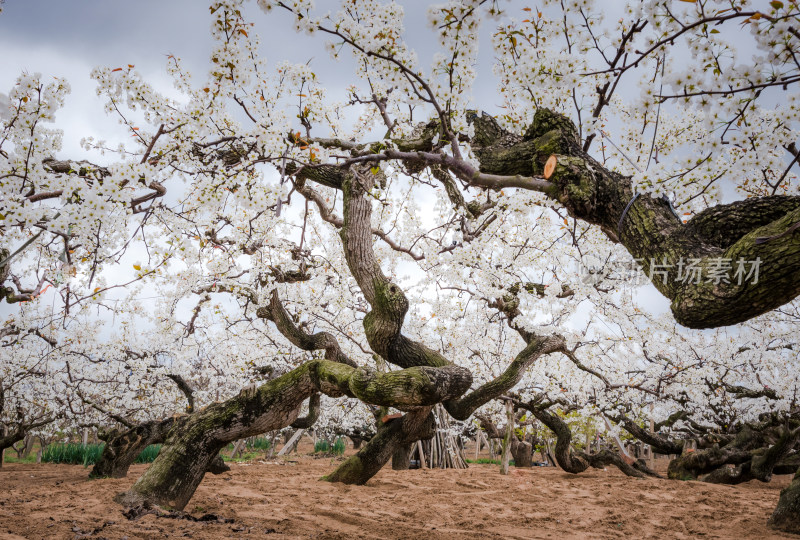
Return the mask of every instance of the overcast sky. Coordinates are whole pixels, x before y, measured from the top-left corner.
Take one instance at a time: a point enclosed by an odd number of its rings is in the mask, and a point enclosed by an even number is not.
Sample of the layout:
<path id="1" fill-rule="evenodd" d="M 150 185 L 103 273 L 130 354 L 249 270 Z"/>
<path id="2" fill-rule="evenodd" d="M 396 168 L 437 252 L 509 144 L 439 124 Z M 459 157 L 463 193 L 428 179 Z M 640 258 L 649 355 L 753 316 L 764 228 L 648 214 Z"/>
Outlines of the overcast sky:
<path id="1" fill-rule="evenodd" d="M 0 92 L 7 93 L 22 70 L 67 78 L 72 88 L 64 108 L 57 116 L 57 126 L 65 130 L 63 155 L 73 157 L 80 154 L 79 139 L 89 135 L 112 142 L 123 141 L 128 134 L 117 126 L 117 121 L 103 113 L 101 100 L 95 94 L 95 85 L 88 76 L 94 66 L 116 67 L 131 64 L 158 90 L 170 92 L 173 85 L 165 70 L 167 55 L 177 55 L 195 76 L 204 77 L 208 69 L 211 48 L 209 2 L 201 0 L 71 0 L 5 0 L 0 18 Z M 276 10 L 270 15 L 266 15 L 252 2 L 247 4 L 245 16 L 254 23 L 262 42 L 262 52 L 271 66 L 283 60 L 310 63 L 333 96 L 344 97 L 344 89 L 355 81 L 348 56 L 344 61 L 334 62 L 323 48 L 325 36 L 296 35 L 289 15 Z M 417 51 L 423 66 L 428 65 L 436 47 L 435 36 L 427 25 L 427 7 L 431 2 L 416 0 L 405 3 L 407 39 Z M 479 85 L 475 90 L 475 97 L 490 102 L 496 98 L 495 83 L 491 73 L 490 23 L 484 29 L 479 59 Z M 339 2 L 318 2 L 335 10 Z"/>
<path id="2" fill-rule="evenodd" d="M 166 72 L 166 56 L 173 55 L 180 57 L 185 67 L 197 77 L 206 77 L 211 49 L 209 2 L 201 0 L 5 0 L 0 18 L 0 92 L 7 93 L 21 71 L 42 73 L 45 77 L 58 76 L 67 78 L 72 89 L 64 107 L 57 115 L 57 126 L 65 131 L 62 157 L 74 159 L 89 159 L 99 163 L 109 159 L 87 154 L 80 148 L 79 139 L 89 136 L 105 140 L 112 146 L 128 140 L 128 132 L 118 126 L 117 119 L 106 115 L 89 74 L 95 66 L 117 67 L 132 63 L 147 81 L 162 92 L 173 93 L 172 81 Z M 356 82 L 348 54 L 342 62 L 334 62 L 323 48 L 325 36 L 296 35 L 290 15 L 275 10 L 271 15 L 264 15 L 253 1 L 246 5 L 245 17 L 254 23 L 262 43 L 262 51 L 271 67 L 283 60 L 311 63 L 319 78 L 334 96 L 343 99 L 345 87 Z M 437 46 L 435 36 L 427 24 L 427 6 L 432 3 L 424 0 L 411 0 L 403 3 L 406 13 L 405 25 L 408 43 L 418 52 L 422 66 L 428 66 Z M 490 38 L 495 22 L 487 21 L 481 34 L 477 83 L 472 94 L 483 110 L 493 111 L 499 103 L 495 80 L 491 73 L 493 55 Z M 518 11 L 530 2 L 513 0 L 503 4 L 512 12 Z M 666 300 L 654 292 L 653 299 L 662 311 L 666 307 Z M 326 0 L 317 3 L 334 10 L 339 3 Z"/>

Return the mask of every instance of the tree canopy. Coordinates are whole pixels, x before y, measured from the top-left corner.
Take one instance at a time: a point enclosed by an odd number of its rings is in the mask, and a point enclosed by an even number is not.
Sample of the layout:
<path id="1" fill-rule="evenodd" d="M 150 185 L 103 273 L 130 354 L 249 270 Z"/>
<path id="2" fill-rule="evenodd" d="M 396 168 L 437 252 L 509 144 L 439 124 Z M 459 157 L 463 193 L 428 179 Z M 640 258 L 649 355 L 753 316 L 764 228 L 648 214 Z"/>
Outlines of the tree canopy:
<path id="1" fill-rule="evenodd" d="M 628 426 L 644 414 L 698 434 L 775 414 L 778 420 L 796 417 L 798 301 L 800 290 L 800 195 L 797 168 L 799 12 L 793 1 L 755 5 L 748 1 L 630 2 L 611 18 L 602 2 L 542 1 L 529 6 L 485 0 L 452 0 L 429 8 L 429 29 L 439 42 L 438 51 L 413 51 L 398 3 L 348 0 L 331 14 L 309 1 L 221 0 L 210 5 L 214 45 L 207 74 L 193 77 L 173 54 L 166 66 L 179 94 L 155 88 L 129 63 L 93 69 L 98 94 L 132 142 L 115 149 L 89 137 L 83 147 L 105 152 L 102 163 L 60 153 L 62 132 L 48 128 L 69 90 L 68 80 L 24 72 L 0 103 L 0 297 L 9 305 L 0 328 L 4 358 L 0 381 L 0 419 L 22 433 L 58 419 L 61 426 L 116 423 L 128 427 L 190 407 L 155 463 L 124 498 L 184 505 L 224 443 L 295 423 L 304 401 L 326 394 L 324 418 L 362 426 L 368 405 L 406 411 L 401 420 L 381 426 L 366 448 L 329 478 L 366 482 L 398 447 L 430 436 L 435 404 L 461 422 L 497 398 L 516 400 L 549 421 L 544 404 L 575 408 Z M 251 15 L 260 7 L 273 25 L 293 23 L 299 32 L 324 36 L 332 61 L 346 56 L 353 84 L 337 94 L 315 71 L 314 63 L 282 63 L 274 51 L 263 51 Z M 478 71 L 478 42 L 488 24 L 497 92 L 493 103 L 476 102 L 472 92 L 489 74 Z M 670 302 L 670 314 L 647 306 L 651 285 Z M 204 447 L 189 464 L 186 447 Z M 327 398 L 353 398 L 347 407 Z"/>

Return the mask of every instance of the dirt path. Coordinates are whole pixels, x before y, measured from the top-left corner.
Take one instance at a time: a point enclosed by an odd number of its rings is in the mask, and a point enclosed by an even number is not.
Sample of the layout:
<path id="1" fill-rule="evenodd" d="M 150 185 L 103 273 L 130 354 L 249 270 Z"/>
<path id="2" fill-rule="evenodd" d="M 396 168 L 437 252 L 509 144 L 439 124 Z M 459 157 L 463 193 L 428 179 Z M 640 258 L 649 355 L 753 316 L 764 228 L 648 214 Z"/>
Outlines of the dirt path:
<path id="1" fill-rule="evenodd" d="M 771 484 L 751 483 L 735 487 L 652 479 L 631 479 L 614 470 L 594 470 L 575 476 L 553 468 L 515 469 L 509 477 L 500 476 L 495 465 L 473 465 L 464 471 L 418 470 L 396 472 L 386 468 L 365 486 L 347 486 L 317 481 L 333 469 L 331 460 L 295 456 L 289 462 L 233 464 L 231 473 L 207 477 L 186 509 L 196 517 L 209 513 L 234 520 L 230 523 L 191 522 L 148 515 L 129 522 L 111 500 L 113 495 L 129 487 L 146 466 L 133 466 L 128 479 L 87 480 L 88 470 L 81 466 L 9 464 L 0 469 L 0 538 L 108 538 L 195 538 L 199 539 L 252 538 L 512 538 L 797 538 L 773 533 L 764 525 L 777 501 L 780 489 L 788 484 L 790 476 L 776 477 Z"/>

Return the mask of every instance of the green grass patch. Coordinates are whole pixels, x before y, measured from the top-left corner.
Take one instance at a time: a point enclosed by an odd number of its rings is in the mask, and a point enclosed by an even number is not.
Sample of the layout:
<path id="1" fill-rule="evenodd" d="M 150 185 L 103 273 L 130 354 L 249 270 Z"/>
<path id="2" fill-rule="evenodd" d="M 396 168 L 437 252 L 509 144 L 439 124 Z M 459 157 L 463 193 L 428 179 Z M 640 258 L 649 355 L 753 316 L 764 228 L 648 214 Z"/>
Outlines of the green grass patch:
<path id="1" fill-rule="evenodd" d="M 246 441 L 245 449 L 248 450 L 265 452 L 269 450 L 271 446 L 270 440 L 265 437 L 256 437 Z M 231 442 L 226 445 L 224 450 L 233 451 L 235 443 Z"/>
<path id="2" fill-rule="evenodd" d="M 13 450 L 6 450 L 5 456 L 4 463 L 36 463 L 36 452 L 32 452 L 27 456 L 19 459 L 16 455 L 12 455 Z"/>
<path id="3" fill-rule="evenodd" d="M 270 440 L 265 437 L 257 437 L 247 443 L 247 448 L 251 448 L 255 450 L 263 451 L 267 451 L 271 448 Z"/>
<path id="4" fill-rule="evenodd" d="M 42 462 L 62 464 L 80 464 L 86 466 L 93 465 L 99 460 L 105 444 L 89 444 L 85 445 L 76 443 L 55 443 L 47 446 L 42 453 Z M 160 450 L 161 444 L 147 446 L 135 459 L 135 463 L 150 463 L 154 461 Z"/>
<path id="5" fill-rule="evenodd" d="M 153 445 L 149 445 L 139 454 L 135 460 L 135 463 L 152 463 L 155 459 L 159 453 L 162 445 L 160 444 Z"/>
<path id="6" fill-rule="evenodd" d="M 42 453 L 42 462 L 62 464 L 81 464 L 85 466 L 92 465 L 96 463 L 102 453 L 104 445 L 100 444 L 89 444 L 85 445 L 76 443 L 55 443 L 47 446 Z"/>
<path id="7" fill-rule="evenodd" d="M 315 443 L 314 453 L 331 454 L 339 456 L 344 454 L 346 445 L 344 438 L 339 438 L 332 444 L 326 440 L 320 440 Z"/>
<path id="8" fill-rule="evenodd" d="M 262 452 L 258 451 L 253 452 L 245 452 L 235 458 L 232 458 L 228 455 L 220 453 L 224 462 L 246 462 L 262 457 Z"/>
<path id="9" fill-rule="evenodd" d="M 480 458 L 476 460 L 472 459 L 466 459 L 466 463 L 479 464 L 487 464 L 500 465 L 502 460 L 498 459 Z M 510 460 L 509 463 L 510 466 L 514 466 L 515 464 L 514 460 Z"/>

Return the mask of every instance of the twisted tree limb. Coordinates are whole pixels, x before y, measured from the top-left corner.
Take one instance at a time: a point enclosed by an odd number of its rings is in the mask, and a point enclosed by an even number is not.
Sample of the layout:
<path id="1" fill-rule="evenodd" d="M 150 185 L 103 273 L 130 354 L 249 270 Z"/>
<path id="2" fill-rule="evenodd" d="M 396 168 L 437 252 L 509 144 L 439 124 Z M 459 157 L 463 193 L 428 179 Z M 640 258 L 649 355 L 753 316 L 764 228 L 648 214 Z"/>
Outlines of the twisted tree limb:
<path id="1" fill-rule="evenodd" d="M 568 425 L 556 415 L 549 412 L 541 407 L 537 407 L 531 403 L 526 403 L 516 400 L 515 404 L 529 411 L 555 434 L 557 438 L 555 450 L 555 457 L 562 469 L 573 474 L 581 473 L 589 467 L 600 468 L 613 464 L 628 476 L 639 477 L 650 476 L 659 477 L 659 475 L 642 464 L 637 462 L 630 464 L 624 460 L 620 454 L 607 449 L 597 453 L 577 452 L 573 451 L 571 444 L 572 433 Z"/>
<path id="2" fill-rule="evenodd" d="M 800 294 L 800 196 L 778 196 L 754 198 L 709 208 L 684 225 L 666 200 L 646 195 L 636 196 L 630 178 L 606 169 L 583 150 L 576 127 L 569 119 L 540 107 L 524 136 L 520 137 L 503 130 L 489 115 L 473 115 L 474 133 L 472 148 L 481 165 L 477 169 L 455 156 L 447 155 L 425 145 L 406 149 L 397 144 L 392 149 L 376 144 L 359 145 L 360 151 L 340 165 L 340 173 L 331 165 L 301 169 L 305 178 L 339 189 L 344 188 L 348 168 L 356 164 L 394 161 L 439 168 L 449 171 L 468 185 L 490 189 L 515 188 L 539 191 L 562 204 L 574 218 L 599 226 L 612 241 L 621 243 L 637 261 L 659 291 L 672 301 L 671 307 L 677 322 L 692 328 L 715 327 L 739 323 L 781 306 Z M 736 266 L 738 262 L 759 264 L 759 277 L 736 278 L 732 270 L 725 279 L 707 279 L 710 269 L 718 268 L 721 260 Z M 703 279 L 677 279 L 677 265 L 690 262 L 701 269 Z M 545 163 L 552 155 L 558 160 L 555 171 L 547 181 L 542 178 Z M 667 267 L 655 265 L 667 265 L 671 273 L 665 277 L 656 271 Z"/>

